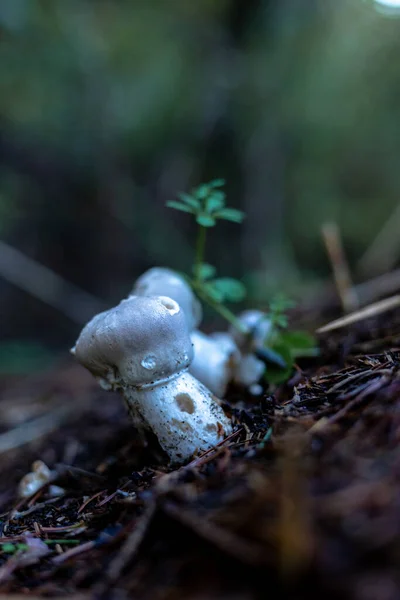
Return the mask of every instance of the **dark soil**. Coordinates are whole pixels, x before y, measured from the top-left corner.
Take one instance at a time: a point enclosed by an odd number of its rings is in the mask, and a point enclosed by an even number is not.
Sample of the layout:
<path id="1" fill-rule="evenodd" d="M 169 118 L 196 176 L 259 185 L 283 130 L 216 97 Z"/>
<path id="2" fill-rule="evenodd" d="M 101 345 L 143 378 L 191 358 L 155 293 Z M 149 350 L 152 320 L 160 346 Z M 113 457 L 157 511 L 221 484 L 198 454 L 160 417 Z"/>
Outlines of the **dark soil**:
<path id="1" fill-rule="evenodd" d="M 1 475 L 0 590 L 8 599 L 12 594 L 57 597 L 154 600 L 186 599 L 191 600 L 219 599 L 248 600 L 255 598 L 389 600 L 400 599 L 400 313 L 394 311 L 331 333 L 321 339 L 321 357 L 298 365 L 292 379 L 272 395 L 267 391 L 259 398 L 252 397 L 232 388 L 225 406 L 235 424 L 234 432 L 223 444 L 176 471 L 166 467 L 161 453 L 151 439 L 145 446 L 128 420 L 122 400 L 115 394 L 103 392 L 83 369 L 69 361 L 50 373 L 21 381 L 9 378 L 0 383 L 2 417 L 0 437 Z M 53 483 L 66 490 L 62 497 L 52 497 L 48 486 L 24 501 L 18 497 L 18 483 L 39 458 L 53 470 Z"/>

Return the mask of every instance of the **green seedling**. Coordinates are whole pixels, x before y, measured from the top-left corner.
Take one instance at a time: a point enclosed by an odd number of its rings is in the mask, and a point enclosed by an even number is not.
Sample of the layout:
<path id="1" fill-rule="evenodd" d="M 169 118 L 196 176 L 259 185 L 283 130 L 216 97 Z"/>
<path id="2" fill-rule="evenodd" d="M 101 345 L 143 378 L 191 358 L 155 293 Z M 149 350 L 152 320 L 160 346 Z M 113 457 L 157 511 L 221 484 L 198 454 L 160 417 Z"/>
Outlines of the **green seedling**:
<path id="1" fill-rule="evenodd" d="M 25 551 L 29 549 L 28 545 L 24 543 L 19 543 L 5 542 L 0 544 L 0 549 L 3 553 L 10 554 L 16 554 L 14 553 Z M 57 540 L 41 540 L 47 545 L 53 545 L 57 544 L 64 545 L 75 545 L 79 544 L 79 540 L 63 539 Z"/>
<path id="2" fill-rule="evenodd" d="M 240 280 L 228 277 L 218 277 L 216 267 L 204 261 L 208 229 L 216 226 L 219 219 L 241 224 L 245 216 L 243 212 L 226 206 L 226 194 L 222 189 L 225 184 L 224 179 L 216 179 L 206 184 L 202 184 L 189 193 L 182 193 L 178 195 L 179 200 L 167 202 L 168 207 L 193 215 L 198 226 L 194 264 L 191 275 L 185 277 L 198 297 L 209 305 L 225 319 L 243 333 L 249 333 L 226 305 L 228 303 L 240 302 L 246 297 L 246 289 Z M 255 353 L 268 364 L 265 375 L 269 384 L 278 384 L 287 380 L 291 375 L 296 359 L 300 356 L 315 356 L 317 352 L 314 338 L 304 331 L 287 331 L 288 323 L 287 310 L 295 304 L 280 293 L 269 304 L 269 309 L 264 318 L 271 322 L 271 328 L 263 346 Z"/>
<path id="3" fill-rule="evenodd" d="M 185 276 L 196 294 L 236 328 L 245 333 L 242 325 L 236 318 L 232 311 L 227 307 L 225 303 L 242 301 L 246 295 L 246 290 L 244 286 L 239 280 L 228 277 L 217 277 L 217 268 L 205 262 L 205 254 L 207 234 L 208 230 L 216 225 L 219 220 L 229 221 L 240 224 L 244 218 L 244 212 L 226 206 L 226 193 L 222 191 L 225 181 L 221 179 L 217 179 L 205 184 L 203 184 L 192 190 L 190 194 L 184 193 L 178 194 L 179 201 L 171 201 L 167 203 L 168 207 L 188 213 L 193 215 L 198 225 L 195 258 L 191 276 Z"/>
<path id="4" fill-rule="evenodd" d="M 318 350 L 314 337 L 308 333 L 303 331 L 288 331 L 288 323 L 287 310 L 294 307 L 295 303 L 282 294 L 278 294 L 270 302 L 265 318 L 269 320 L 271 324 L 271 328 L 267 337 L 264 341 L 264 347 L 278 354 L 286 364 L 284 368 L 272 365 L 266 370 L 265 375 L 266 380 L 271 384 L 280 384 L 287 380 L 290 376 L 293 370 L 296 360 L 301 357 L 314 356 L 318 356 Z"/>

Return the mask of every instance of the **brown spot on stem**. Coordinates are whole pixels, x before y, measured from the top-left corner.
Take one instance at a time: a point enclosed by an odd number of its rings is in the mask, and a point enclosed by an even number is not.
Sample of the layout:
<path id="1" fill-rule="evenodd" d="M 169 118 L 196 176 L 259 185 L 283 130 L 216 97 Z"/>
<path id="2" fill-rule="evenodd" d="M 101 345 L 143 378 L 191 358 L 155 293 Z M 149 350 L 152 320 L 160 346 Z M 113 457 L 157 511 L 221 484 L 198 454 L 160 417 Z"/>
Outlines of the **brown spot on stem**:
<path id="1" fill-rule="evenodd" d="M 189 394 L 183 393 L 181 393 L 176 395 L 175 399 L 178 406 L 181 411 L 189 414 L 193 414 L 195 411 L 195 407 L 194 403 L 192 399 Z"/>

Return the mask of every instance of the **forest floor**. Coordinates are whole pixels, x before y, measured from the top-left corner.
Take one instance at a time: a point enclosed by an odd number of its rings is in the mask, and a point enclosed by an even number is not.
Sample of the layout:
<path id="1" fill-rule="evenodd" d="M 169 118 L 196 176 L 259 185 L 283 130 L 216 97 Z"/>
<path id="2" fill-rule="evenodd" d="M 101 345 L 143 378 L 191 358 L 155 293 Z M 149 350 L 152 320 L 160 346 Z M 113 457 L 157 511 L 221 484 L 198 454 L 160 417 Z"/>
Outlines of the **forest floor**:
<path id="1" fill-rule="evenodd" d="M 116 394 L 103 392 L 85 370 L 68 359 L 51 372 L 22 379 L 8 377 L 0 381 L 1 410 L 0 451 L 0 598 L 51 597 L 157 600 L 183 599 L 194 600 L 248 600 L 259 598 L 314 599 L 399 600 L 400 591 L 400 311 L 393 310 L 320 337 L 321 356 L 298 365 L 292 379 L 271 395 L 268 391 L 256 398 L 231 389 L 224 406 L 234 421 L 234 432 L 221 445 L 177 470 L 167 469 L 151 440 L 145 448 L 128 419 L 121 399 Z M 27 499 L 18 498 L 18 484 L 37 459 L 52 468 L 52 483 L 65 490 L 62 496 L 53 496 L 49 485 Z"/>

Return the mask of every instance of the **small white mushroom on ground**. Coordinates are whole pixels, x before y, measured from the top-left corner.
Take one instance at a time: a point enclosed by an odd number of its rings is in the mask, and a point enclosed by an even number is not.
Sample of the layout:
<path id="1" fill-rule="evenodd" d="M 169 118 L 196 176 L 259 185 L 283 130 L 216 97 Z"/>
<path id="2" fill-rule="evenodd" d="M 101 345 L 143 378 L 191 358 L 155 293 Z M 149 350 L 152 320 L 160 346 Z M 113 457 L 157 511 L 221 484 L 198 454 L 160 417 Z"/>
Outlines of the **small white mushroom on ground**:
<path id="1" fill-rule="evenodd" d="M 247 335 L 232 326 L 230 329 L 230 334 L 237 345 L 241 353 L 241 358 L 235 372 L 234 380 L 248 388 L 259 381 L 265 372 L 265 363 L 256 357 L 254 352 L 263 347 L 266 340 L 271 331 L 271 322 L 262 311 L 254 310 L 246 310 L 239 315 L 238 320 L 248 331 Z"/>
<path id="2" fill-rule="evenodd" d="M 53 473 L 43 461 L 37 460 L 32 465 L 32 472 L 26 474 L 20 481 L 18 489 L 18 495 L 22 498 L 27 498 L 35 494 L 43 487 L 49 483 L 53 478 Z M 54 497 L 64 494 L 64 490 L 60 486 L 50 485 L 48 489 L 49 495 Z"/>
<path id="3" fill-rule="evenodd" d="M 201 322 L 202 314 L 201 304 L 193 292 L 188 282 L 180 275 L 172 270 L 166 268 L 154 267 L 139 277 L 131 291 L 131 295 L 144 296 L 164 295 L 170 297 L 178 303 L 185 314 L 194 350 L 194 358 L 189 368 L 189 372 L 208 388 L 216 396 L 221 397 L 225 395 L 228 384 L 232 379 L 235 366 L 238 362 L 238 350 L 232 338 L 228 333 L 224 333 L 208 336 L 196 329 Z"/>
<path id="4" fill-rule="evenodd" d="M 240 349 L 245 352 L 251 352 L 264 344 L 270 333 L 272 325 L 270 320 L 265 313 L 259 310 L 251 309 L 242 312 L 238 317 L 238 321 L 245 327 L 249 334 L 244 333 L 232 326 L 230 332 L 233 338 Z"/>
<path id="5" fill-rule="evenodd" d="M 168 297 L 131 296 L 115 307 L 96 316 L 83 329 L 74 349 L 75 358 L 102 382 L 103 387 L 120 390 L 134 420 L 144 428 L 152 431 L 172 462 L 181 463 L 191 458 L 194 453 L 209 449 L 224 439 L 231 431 L 231 423 L 210 391 L 189 373 L 188 369 L 193 357 L 193 350 L 185 316 L 178 303 Z"/>

